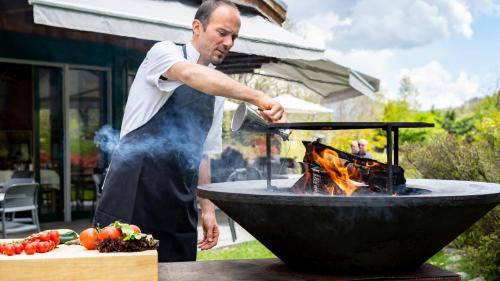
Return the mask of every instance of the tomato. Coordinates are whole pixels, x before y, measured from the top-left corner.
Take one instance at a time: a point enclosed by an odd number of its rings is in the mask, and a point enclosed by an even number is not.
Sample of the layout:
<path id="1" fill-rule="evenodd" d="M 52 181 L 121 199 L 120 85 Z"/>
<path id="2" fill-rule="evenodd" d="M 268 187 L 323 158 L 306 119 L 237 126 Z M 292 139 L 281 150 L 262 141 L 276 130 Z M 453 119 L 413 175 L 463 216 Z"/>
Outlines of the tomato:
<path id="1" fill-rule="evenodd" d="M 50 247 L 50 241 L 49 243 L 50 239 L 49 241 L 42 242 L 42 248 L 44 253 L 47 252 L 49 252 L 51 250 Z"/>
<path id="2" fill-rule="evenodd" d="M 53 250 L 56 246 L 55 242 L 52 240 L 50 240 L 48 241 L 49 245 L 49 251 Z"/>
<path id="3" fill-rule="evenodd" d="M 4 249 L 5 245 L 4 244 L 0 244 L 0 254 L 3 254 L 4 253 Z"/>
<path id="4" fill-rule="evenodd" d="M 34 244 L 30 243 L 28 245 L 27 243 L 24 249 L 24 250 L 27 255 L 31 255 L 35 253 L 36 251 L 36 246 L 35 248 Z"/>
<path id="5" fill-rule="evenodd" d="M 22 240 L 23 249 L 27 244 L 31 243 L 29 241 L 25 240 L 23 242 Z"/>
<path id="6" fill-rule="evenodd" d="M 130 225 L 130 226 L 134 231 L 136 233 L 141 233 L 141 229 L 137 226 L 133 224 Z"/>
<path id="7" fill-rule="evenodd" d="M 44 243 L 46 242 L 38 242 L 36 245 L 37 249 L 38 254 L 39 253 L 43 253 L 47 252 L 47 244 Z"/>
<path id="8" fill-rule="evenodd" d="M 90 228 L 83 230 L 80 234 L 80 244 L 89 250 L 93 250 L 97 248 L 96 247 L 98 240 L 99 239 L 97 230 L 94 228 Z"/>
<path id="9" fill-rule="evenodd" d="M 35 242 L 34 244 L 36 248 L 36 252 L 39 253 L 44 253 L 44 248 L 45 248 L 43 243 L 45 242 Z"/>
<path id="10" fill-rule="evenodd" d="M 103 229 L 101 229 L 98 233 L 98 241 L 102 241 L 108 238 L 109 238 L 109 234 L 105 229 L 104 227 Z"/>
<path id="11" fill-rule="evenodd" d="M 50 240 L 50 237 L 48 232 L 42 232 L 40 235 L 40 241 L 44 242 Z"/>
<path id="12" fill-rule="evenodd" d="M 35 241 L 40 239 L 40 233 L 37 233 L 32 235 L 28 238 L 31 238 L 28 240 L 32 241 Z"/>
<path id="13" fill-rule="evenodd" d="M 57 245 L 60 243 L 60 236 L 59 232 L 55 231 L 50 231 L 49 234 L 50 240 L 54 242 L 56 246 Z"/>
<path id="14" fill-rule="evenodd" d="M 14 243 L 15 254 L 21 254 L 23 252 L 23 248 L 22 244 L 18 243 L 16 243 L 15 245 Z"/>
<path id="15" fill-rule="evenodd" d="M 12 245 L 7 245 L 5 246 L 4 247 L 4 253 L 9 256 L 10 256 L 14 255 L 15 251 L 15 247 Z"/>
<path id="16" fill-rule="evenodd" d="M 114 240 L 118 239 L 122 237 L 122 235 L 121 231 L 117 228 L 111 225 L 104 228 L 98 233 L 99 241 L 101 241 L 107 238 Z"/>

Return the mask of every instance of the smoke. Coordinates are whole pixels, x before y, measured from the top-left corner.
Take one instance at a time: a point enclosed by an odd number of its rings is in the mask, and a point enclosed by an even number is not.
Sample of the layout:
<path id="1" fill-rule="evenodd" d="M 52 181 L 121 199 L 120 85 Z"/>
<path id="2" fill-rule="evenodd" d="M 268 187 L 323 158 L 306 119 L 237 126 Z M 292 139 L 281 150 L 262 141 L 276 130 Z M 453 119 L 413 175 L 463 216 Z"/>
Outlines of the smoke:
<path id="1" fill-rule="evenodd" d="M 99 129 L 95 134 L 94 138 L 94 142 L 99 149 L 104 152 L 108 153 L 112 153 L 119 143 L 119 131 L 114 129 L 109 125 L 105 125 Z"/>
<path id="2" fill-rule="evenodd" d="M 109 126 L 105 126 L 98 131 L 94 140 L 101 150 L 107 152 L 113 152 L 113 159 L 118 158 L 125 163 L 138 163 L 135 161 L 153 161 L 156 165 L 160 165 L 169 159 L 176 161 L 182 169 L 194 171 L 198 169 L 206 133 L 201 124 L 205 121 L 199 116 L 189 114 L 179 113 L 179 114 L 166 116 L 160 115 L 149 121 L 147 127 L 140 127 L 129 133 L 124 136 L 119 141 L 119 134 Z"/>

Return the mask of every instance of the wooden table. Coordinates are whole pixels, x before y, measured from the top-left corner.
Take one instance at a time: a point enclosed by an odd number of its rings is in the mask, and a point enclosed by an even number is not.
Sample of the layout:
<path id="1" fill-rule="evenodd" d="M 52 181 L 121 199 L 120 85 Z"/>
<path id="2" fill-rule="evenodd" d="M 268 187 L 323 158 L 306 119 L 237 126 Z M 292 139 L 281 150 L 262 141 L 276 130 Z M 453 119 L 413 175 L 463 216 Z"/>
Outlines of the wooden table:
<path id="1" fill-rule="evenodd" d="M 44 254 L 37 253 L 33 255 L 27 255 L 24 253 L 12 256 L 0 255 L 0 280 L 26 280 L 49 281 L 65 281 L 69 280 L 88 281 L 136 281 L 157 280 L 158 269 L 157 256 L 157 250 L 152 250 L 129 253 L 100 253 L 96 250 L 86 250 L 83 246 L 77 245 L 60 245 L 55 249 Z M 8 243 L 17 239 L 0 239 L 0 243 Z"/>
<path id="2" fill-rule="evenodd" d="M 213 261 L 195 262 L 159 263 L 159 280 L 164 281 L 226 281 L 241 280 L 248 281 L 252 280 L 267 281 L 322 281 L 345 280 L 431 280 L 435 281 L 440 280 L 447 280 L 460 281 L 459 275 L 436 267 L 426 263 L 415 272 L 394 274 L 380 275 L 340 276 L 342 275 L 321 275 L 310 273 L 302 273 L 291 270 L 282 262 L 278 259 L 265 259 L 255 260 L 248 260 Z"/>

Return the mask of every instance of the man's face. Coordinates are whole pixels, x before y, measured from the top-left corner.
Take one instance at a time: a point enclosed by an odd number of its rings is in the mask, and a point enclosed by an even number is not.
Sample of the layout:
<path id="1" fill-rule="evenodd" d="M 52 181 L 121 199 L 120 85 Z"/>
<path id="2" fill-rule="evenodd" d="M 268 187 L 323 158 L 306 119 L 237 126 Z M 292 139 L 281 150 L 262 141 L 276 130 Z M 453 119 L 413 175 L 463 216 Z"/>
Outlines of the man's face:
<path id="1" fill-rule="evenodd" d="M 238 11 L 229 6 L 223 5 L 214 10 L 209 18 L 207 26 L 204 29 L 202 23 L 196 20 L 193 23 L 193 30 L 200 55 L 199 63 L 206 64 L 211 63 L 215 65 L 221 64 L 225 57 L 234 44 L 234 40 L 237 38 L 240 27 L 240 19 Z"/>
<path id="2" fill-rule="evenodd" d="M 351 152 L 354 153 L 358 153 L 359 151 L 359 147 L 357 143 L 353 143 L 352 145 L 351 143 Z"/>
<path id="3" fill-rule="evenodd" d="M 367 149 L 367 143 L 363 142 L 360 142 L 359 144 L 359 148 L 360 152 L 365 153 L 366 153 Z"/>

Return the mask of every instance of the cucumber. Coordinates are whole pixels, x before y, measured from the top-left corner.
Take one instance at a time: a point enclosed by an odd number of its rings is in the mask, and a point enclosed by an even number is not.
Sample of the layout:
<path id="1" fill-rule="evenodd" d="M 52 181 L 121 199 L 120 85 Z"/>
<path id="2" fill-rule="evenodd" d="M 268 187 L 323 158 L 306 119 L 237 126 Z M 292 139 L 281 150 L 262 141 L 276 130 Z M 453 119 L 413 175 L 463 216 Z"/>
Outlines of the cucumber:
<path id="1" fill-rule="evenodd" d="M 79 236 L 75 231 L 68 229 L 54 229 L 59 232 L 60 238 L 60 244 L 64 244 L 66 242 L 80 238 L 79 237 Z"/>

